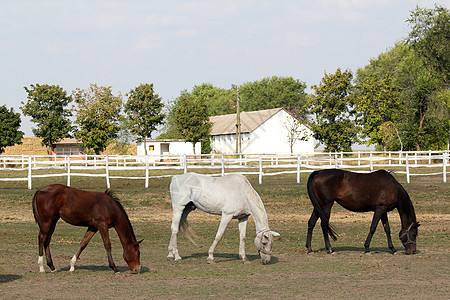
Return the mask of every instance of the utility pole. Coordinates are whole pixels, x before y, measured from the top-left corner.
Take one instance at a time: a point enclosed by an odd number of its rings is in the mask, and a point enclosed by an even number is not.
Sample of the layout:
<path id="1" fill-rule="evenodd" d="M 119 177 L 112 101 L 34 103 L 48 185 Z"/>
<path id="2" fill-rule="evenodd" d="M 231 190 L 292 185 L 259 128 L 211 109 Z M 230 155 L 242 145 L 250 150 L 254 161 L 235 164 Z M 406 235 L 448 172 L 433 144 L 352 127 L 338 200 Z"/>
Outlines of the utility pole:
<path id="1" fill-rule="evenodd" d="M 236 153 L 241 153 L 241 132 L 240 113 L 240 102 L 239 91 L 239 87 L 237 87 L 237 99 L 236 106 L 237 110 L 236 117 Z"/>

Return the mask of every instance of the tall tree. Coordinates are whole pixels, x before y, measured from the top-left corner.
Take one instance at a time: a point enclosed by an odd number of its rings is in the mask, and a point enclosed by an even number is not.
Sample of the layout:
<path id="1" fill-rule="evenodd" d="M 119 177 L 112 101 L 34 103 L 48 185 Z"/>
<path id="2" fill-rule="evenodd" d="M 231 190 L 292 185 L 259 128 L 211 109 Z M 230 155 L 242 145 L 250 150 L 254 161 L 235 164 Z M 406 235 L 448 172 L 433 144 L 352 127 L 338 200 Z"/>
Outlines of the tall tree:
<path id="1" fill-rule="evenodd" d="M 201 99 L 206 104 L 207 108 L 207 112 L 209 116 L 221 115 L 226 114 L 230 114 L 235 112 L 235 108 L 233 106 L 236 93 L 234 89 L 229 89 L 229 90 L 216 87 L 214 85 L 207 83 L 202 83 L 204 84 L 194 86 L 193 90 L 189 94 L 197 101 Z"/>
<path id="2" fill-rule="evenodd" d="M 13 108 L 7 109 L 6 105 L 2 105 L 4 106 L 0 106 L 0 154 L 4 152 L 6 146 L 12 146 L 16 144 L 21 144 L 24 133 L 19 130 L 21 122 L 20 114 L 14 112 Z"/>
<path id="3" fill-rule="evenodd" d="M 314 117 L 310 122 L 315 138 L 325 144 L 325 151 L 351 151 L 351 144 L 357 141 L 358 128 L 352 118 L 355 113 L 353 100 L 351 96 L 352 85 L 351 83 L 353 75 L 349 70 L 342 72 L 340 68 L 333 74 L 325 74 L 318 86 L 312 86 L 315 92 L 310 99 L 309 106 L 310 110 Z"/>
<path id="4" fill-rule="evenodd" d="M 186 141 L 193 143 L 194 155 L 195 153 L 195 143 L 202 141 L 209 141 L 209 136 L 211 125 L 209 122 L 209 117 L 207 113 L 207 106 L 201 98 L 196 101 L 191 95 L 182 94 L 179 98 L 175 114 L 175 121 L 181 135 Z"/>
<path id="5" fill-rule="evenodd" d="M 94 151 L 97 155 L 107 147 L 116 138 L 120 128 L 120 120 L 122 105 L 122 97 L 120 94 L 116 96 L 112 94 L 112 87 L 97 86 L 96 84 L 91 84 L 88 90 L 77 89 L 73 93 L 74 100 L 76 104 L 76 120 L 75 122 L 78 126 L 75 136 L 83 142 L 84 146 Z"/>
<path id="6" fill-rule="evenodd" d="M 51 146 L 55 143 L 70 135 L 70 133 L 73 129 L 69 118 L 73 115 L 68 107 L 72 100 L 71 96 L 67 95 L 66 91 L 58 85 L 37 84 L 35 85 L 31 85 L 30 88 L 24 87 L 24 88 L 28 94 L 26 103 L 21 102 L 23 106 L 21 108 L 24 114 L 24 115 L 31 116 L 31 121 L 37 124 L 37 128 L 33 128 L 32 131 L 35 136 L 42 138 L 42 145 L 47 146 L 48 148 L 48 153 L 51 154 Z"/>
<path id="7" fill-rule="evenodd" d="M 162 99 L 158 94 L 154 93 L 153 84 L 142 84 L 137 87 L 128 93 L 128 100 L 125 106 L 125 110 L 128 116 L 131 131 L 139 137 L 144 142 L 145 154 L 147 156 L 146 138 L 151 136 L 152 133 L 156 130 L 158 125 L 162 124 L 165 116 L 162 112 L 163 106 Z"/>
<path id="8" fill-rule="evenodd" d="M 393 74 L 388 73 L 381 77 L 373 73 L 366 77 L 355 85 L 354 92 L 354 99 L 359 116 L 358 122 L 362 127 L 362 132 L 369 138 L 365 141 L 368 145 L 373 144 L 379 144 L 385 151 L 387 150 L 386 137 L 387 132 L 395 133 L 392 131 L 386 131 L 386 125 L 389 121 L 390 127 L 395 126 L 393 122 L 399 120 L 400 110 L 400 95 L 398 90 L 395 85 Z"/>
<path id="9" fill-rule="evenodd" d="M 411 112 L 409 127 L 416 138 L 415 145 L 417 150 L 432 149 L 438 149 L 447 146 L 450 139 L 450 128 L 445 120 L 450 118 L 449 110 L 446 110 L 446 114 L 441 113 L 445 106 L 440 99 L 445 98 L 450 87 L 449 79 L 450 73 L 450 17 L 449 10 L 443 6 L 435 5 L 434 9 L 429 9 L 416 7 L 411 13 L 407 21 L 411 28 L 407 42 L 414 51 L 405 68 L 410 79 L 404 81 L 405 93 L 409 99 L 408 105 Z"/>
<path id="10" fill-rule="evenodd" d="M 434 9 L 421 8 L 417 6 L 411 13 L 409 18 L 407 20 L 411 28 L 407 41 L 420 56 L 424 58 L 429 69 L 430 70 L 434 70 L 442 76 L 442 80 L 448 84 L 450 73 L 450 15 L 448 9 L 439 5 L 435 5 Z"/>
<path id="11" fill-rule="evenodd" d="M 305 91 L 306 87 L 305 83 L 291 77 L 280 77 L 275 76 L 263 78 L 262 80 L 246 83 L 239 87 L 239 91 L 241 98 L 241 108 L 246 111 L 250 111 L 275 108 L 281 107 L 284 108 L 297 118 L 302 119 L 304 118 L 305 114 L 304 108 L 307 102 L 307 95 Z"/>

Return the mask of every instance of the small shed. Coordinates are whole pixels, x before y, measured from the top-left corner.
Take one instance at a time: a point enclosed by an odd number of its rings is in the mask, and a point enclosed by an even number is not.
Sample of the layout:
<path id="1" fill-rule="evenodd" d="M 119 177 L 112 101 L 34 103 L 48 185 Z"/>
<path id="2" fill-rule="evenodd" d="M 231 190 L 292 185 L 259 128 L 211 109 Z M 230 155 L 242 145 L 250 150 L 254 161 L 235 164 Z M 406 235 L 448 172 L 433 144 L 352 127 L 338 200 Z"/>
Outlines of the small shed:
<path id="1" fill-rule="evenodd" d="M 69 156 L 78 155 L 82 155 L 86 154 L 87 151 L 82 142 L 75 139 L 69 138 L 65 138 L 65 139 L 53 144 L 51 148 L 52 150 L 52 155 L 62 155 Z"/>
<path id="2" fill-rule="evenodd" d="M 300 153 L 314 153 L 315 141 L 312 135 L 312 131 L 282 108 L 275 108 L 266 110 L 246 112 L 240 112 L 241 134 L 241 153 L 246 154 L 277 154 Z M 236 152 L 236 114 L 230 114 L 210 117 L 210 121 L 213 125 L 211 131 L 211 146 L 214 152 L 218 153 L 229 154 Z M 302 136 L 306 140 L 299 140 Z"/>
<path id="3" fill-rule="evenodd" d="M 185 140 L 177 139 L 160 139 L 162 140 L 154 139 L 146 139 L 147 153 L 149 155 L 185 155 L 194 155 L 193 144 L 190 142 L 186 142 Z M 145 155 L 144 145 L 143 141 L 137 143 L 137 155 L 141 156 Z M 201 143 L 197 142 L 195 146 L 195 153 L 200 155 L 201 151 Z"/>

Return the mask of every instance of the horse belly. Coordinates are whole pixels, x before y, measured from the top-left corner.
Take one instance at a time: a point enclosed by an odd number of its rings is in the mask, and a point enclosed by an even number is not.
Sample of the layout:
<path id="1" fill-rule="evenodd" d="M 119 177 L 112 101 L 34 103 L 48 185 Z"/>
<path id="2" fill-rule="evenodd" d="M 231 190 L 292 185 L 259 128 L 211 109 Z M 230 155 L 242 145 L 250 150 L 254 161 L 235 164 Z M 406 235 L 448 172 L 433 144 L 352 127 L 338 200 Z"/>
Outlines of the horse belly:
<path id="1" fill-rule="evenodd" d="M 89 210 L 84 211 L 76 210 L 61 209 L 60 212 L 61 219 L 62 219 L 66 222 L 72 225 L 79 226 L 89 226 L 93 225 L 91 221 L 92 221 L 91 214 L 88 214 Z"/>

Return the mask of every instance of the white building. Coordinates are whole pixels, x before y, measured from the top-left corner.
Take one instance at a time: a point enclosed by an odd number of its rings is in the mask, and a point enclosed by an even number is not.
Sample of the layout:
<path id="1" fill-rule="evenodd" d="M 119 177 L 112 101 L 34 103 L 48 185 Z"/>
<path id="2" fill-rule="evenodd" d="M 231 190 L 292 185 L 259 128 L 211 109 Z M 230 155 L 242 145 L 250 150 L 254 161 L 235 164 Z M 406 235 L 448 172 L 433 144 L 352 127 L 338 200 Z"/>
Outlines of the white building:
<path id="1" fill-rule="evenodd" d="M 292 153 L 314 153 L 315 140 L 312 136 L 312 131 L 304 125 L 300 123 L 286 111 L 282 108 L 248 112 L 240 112 L 241 134 L 241 153 L 246 154 L 284 154 L 291 153 L 291 143 L 292 145 Z M 211 145 L 213 152 L 218 153 L 228 154 L 236 152 L 236 114 L 231 114 L 227 115 L 217 116 L 210 117 L 210 121 L 213 125 L 211 131 Z M 307 140 L 303 141 L 295 139 L 302 136 L 306 136 Z M 290 136 L 294 137 L 295 141 L 290 143 Z"/>
<path id="2" fill-rule="evenodd" d="M 174 155 L 184 155 L 182 154 L 190 155 L 194 155 L 193 145 L 191 142 L 187 142 L 183 140 L 175 139 L 170 139 L 158 140 L 146 139 L 147 155 L 151 155 L 153 156 L 173 154 Z M 144 142 L 137 142 L 137 155 L 141 156 L 145 155 Z M 201 151 L 201 144 L 196 142 L 195 149 L 195 153 L 200 155 Z"/>

